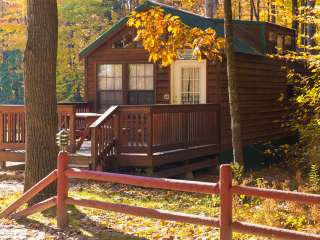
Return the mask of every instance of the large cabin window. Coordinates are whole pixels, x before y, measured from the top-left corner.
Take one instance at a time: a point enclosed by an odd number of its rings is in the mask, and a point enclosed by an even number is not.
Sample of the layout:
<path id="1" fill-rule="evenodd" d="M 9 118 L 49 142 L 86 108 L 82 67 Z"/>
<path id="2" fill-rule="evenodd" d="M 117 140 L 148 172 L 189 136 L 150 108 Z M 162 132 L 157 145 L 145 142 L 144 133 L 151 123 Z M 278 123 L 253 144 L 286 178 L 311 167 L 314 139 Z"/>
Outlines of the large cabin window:
<path id="1" fill-rule="evenodd" d="M 150 104 L 154 103 L 154 71 L 153 64 L 129 64 L 129 87 L 128 98 L 129 104 Z"/>
<path id="2" fill-rule="evenodd" d="M 277 45 L 276 45 L 278 49 L 279 52 L 282 53 L 284 48 L 284 40 L 282 35 L 278 34 L 277 37 Z"/>
<path id="3" fill-rule="evenodd" d="M 100 107 L 99 111 L 102 112 L 106 110 L 110 105 L 117 104 L 123 104 L 122 77 L 122 64 L 102 64 L 98 66 L 97 73 L 98 91 L 99 103 Z"/>
<path id="4" fill-rule="evenodd" d="M 288 50 L 294 50 L 294 47 L 293 40 L 292 36 L 288 35 L 285 35 L 284 41 L 285 49 Z"/>

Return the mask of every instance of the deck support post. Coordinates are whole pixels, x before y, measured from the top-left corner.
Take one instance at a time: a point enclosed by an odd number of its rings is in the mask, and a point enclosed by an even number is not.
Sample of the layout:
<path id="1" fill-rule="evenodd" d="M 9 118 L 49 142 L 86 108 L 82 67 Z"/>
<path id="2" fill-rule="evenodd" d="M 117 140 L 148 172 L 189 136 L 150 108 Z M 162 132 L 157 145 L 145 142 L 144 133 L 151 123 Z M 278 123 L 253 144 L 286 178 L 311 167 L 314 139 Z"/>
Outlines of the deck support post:
<path id="1" fill-rule="evenodd" d="M 57 185 L 57 227 L 61 229 L 67 228 L 68 224 L 67 206 L 65 201 L 68 196 L 68 179 L 66 175 L 65 176 L 65 171 L 68 168 L 69 156 L 68 152 L 62 151 L 60 151 L 58 157 L 58 164 Z"/>
<path id="2" fill-rule="evenodd" d="M 69 137 L 68 133 L 64 130 L 63 130 L 57 134 L 57 142 L 61 149 L 61 150 L 58 155 L 58 164 L 57 171 L 58 169 L 57 178 L 57 210 L 56 208 L 57 214 L 57 227 L 61 229 L 65 229 L 68 225 L 68 220 L 67 207 L 66 200 L 68 196 L 68 178 L 65 173 L 65 172 L 68 168 L 69 158 L 69 154 L 66 150 L 69 142 Z"/>
<path id="3" fill-rule="evenodd" d="M 232 227 L 231 229 L 232 221 L 232 194 L 231 190 L 232 184 L 232 173 L 230 165 L 224 164 L 220 166 L 220 179 L 219 183 L 220 193 L 220 240 L 232 240 Z"/>

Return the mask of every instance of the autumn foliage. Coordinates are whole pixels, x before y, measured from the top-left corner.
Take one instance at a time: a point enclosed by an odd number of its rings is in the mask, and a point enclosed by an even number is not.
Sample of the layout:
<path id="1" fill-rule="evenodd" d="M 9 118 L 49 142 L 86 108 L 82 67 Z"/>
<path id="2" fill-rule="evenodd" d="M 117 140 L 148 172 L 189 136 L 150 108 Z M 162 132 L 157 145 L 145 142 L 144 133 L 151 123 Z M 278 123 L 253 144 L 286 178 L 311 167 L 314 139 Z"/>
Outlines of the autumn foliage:
<path id="1" fill-rule="evenodd" d="M 158 7 L 142 12 L 132 12 L 128 21 L 128 26 L 136 28 L 137 34 L 135 41 L 141 42 L 146 50 L 149 52 L 149 61 L 155 62 L 161 60 L 163 66 L 169 66 L 174 60 L 178 58 L 178 51 L 185 49 L 192 49 L 194 58 L 195 56 L 198 60 L 205 56 L 208 60 L 215 60 L 220 58 L 220 50 L 223 46 L 224 42 L 223 38 L 217 36 L 216 31 L 210 28 L 203 30 L 197 27 L 191 28 L 185 25 L 178 16 L 174 16 L 170 14 L 165 14 L 163 9 Z"/>

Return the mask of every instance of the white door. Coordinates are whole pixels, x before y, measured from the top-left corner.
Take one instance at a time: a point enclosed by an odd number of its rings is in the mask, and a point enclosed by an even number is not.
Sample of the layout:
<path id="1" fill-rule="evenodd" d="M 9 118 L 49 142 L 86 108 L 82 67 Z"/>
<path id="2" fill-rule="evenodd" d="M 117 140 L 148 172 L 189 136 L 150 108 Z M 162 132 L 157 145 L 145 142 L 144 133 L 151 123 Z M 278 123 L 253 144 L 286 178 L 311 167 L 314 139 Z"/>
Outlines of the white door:
<path id="1" fill-rule="evenodd" d="M 206 60 L 199 61 L 195 60 L 177 60 L 172 64 L 171 69 L 171 103 L 176 104 L 193 104 L 206 103 Z"/>

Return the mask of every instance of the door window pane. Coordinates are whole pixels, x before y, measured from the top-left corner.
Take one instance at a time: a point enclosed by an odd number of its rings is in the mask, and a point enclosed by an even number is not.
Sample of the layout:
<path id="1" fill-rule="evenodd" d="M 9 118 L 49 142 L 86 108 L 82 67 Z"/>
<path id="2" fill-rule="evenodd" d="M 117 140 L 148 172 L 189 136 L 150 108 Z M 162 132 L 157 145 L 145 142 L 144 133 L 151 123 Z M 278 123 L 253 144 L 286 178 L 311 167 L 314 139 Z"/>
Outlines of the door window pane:
<path id="1" fill-rule="evenodd" d="M 184 104 L 196 104 L 200 103 L 200 67 L 182 67 L 181 70 L 181 77 L 182 77 L 181 81 L 182 87 L 181 98 L 181 102 Z"/>
<path id="2" fill-rule="evenodd" d="M 153 64 L 129 64 L 129 89 L 132 90 L 153 90 L 153 81 L 154 77 L 153 70 Z"/>
<path id="3" fill-rule="evenodd" d="M 98 75 L 97 73 L 98 81 L 98 90 L 121 90 L 122 88 L 122 65 L 120 64 L 104 64 L 98 66 Z"/>

